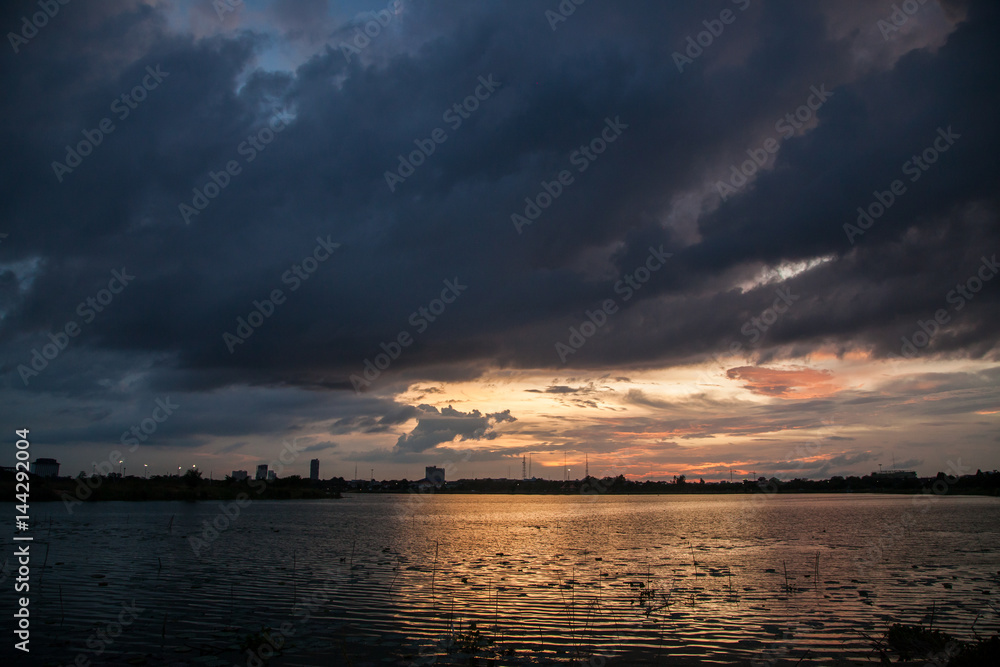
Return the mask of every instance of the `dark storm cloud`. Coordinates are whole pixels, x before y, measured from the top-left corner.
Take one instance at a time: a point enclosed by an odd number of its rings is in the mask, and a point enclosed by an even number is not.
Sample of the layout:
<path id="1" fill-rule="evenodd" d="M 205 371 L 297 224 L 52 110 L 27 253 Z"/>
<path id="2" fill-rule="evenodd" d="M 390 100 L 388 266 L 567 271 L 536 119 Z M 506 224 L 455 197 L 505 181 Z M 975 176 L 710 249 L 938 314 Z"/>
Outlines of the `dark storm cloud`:
<path id="1" fill-rule="evenodd" d="M 308 453 L 311 452 L 326 451 L 332 449 L 338 448 L 338 444 L 331 441 L 326 441 L 306 446 L 300 451 Z"/>
<path id="2" fill-rule="evenodd" d="M 422 412 L 417 407 L 409 405 L 397 405 L 389 408 L 387 412 L 380 416 L 367 416 L 355 415 L 336 420 L 330 427 L 330 433 L 381 433 L 390 432 L 393 428 L 419 416 Z"/>
<path id="3" fill-rule="evenodd" d="M 564 394 L 568 394 L 577 393 L 582 390 L 579 388 L 574 388 L 563 385 L 559 385 L 555 386 L 550 386 L 544 390 L 530 389 L 525 391 L 539 393 Z"/>
<path id="4" fill-rule="evenodd" d="M 874 455 L 869 452 L 860 452 L 858 453 L 838 455 L 826 460 L 825 463 L 832 466 L 841 466 L 874 460 Z"/>
<path id="5" fill-rule="evenodd" d="M 891 50 L 866 18 L 865 29 L 839 38 L 817 4 L 794 2 L 754 3 L 681 75 L 671 57 L 718 7 L 654 2 L 584 5 L 553 33 L 537 2 L 408 3 L 389 29 L 349 63 L 338 46 L 373 3 L 336 26 L 326 3 L 261 3 L 276 30 L 224 31 L 202 38 L 173 30 L 164 6 L 124 1 L 68 4 L 26 47 L 1 59 L 4 160 L 0 171 L 0 309 L 0 362 L 6 388 L 25 389 L 16 368 L 77 314 L 77 305 L 106 286 L 110 271 L 125 267 L 137 277 L 27 389 L 116 401 L 107 384 L 144 368 L 138 390 L 204 391 L 238 385 L 337 390 L 405 332 L 413 338 L 369 391 L 390 394 L 409 383 L 474 378 L 486 366 L 562 367 L 553 347 L 606 298 L 622 306 L 568 363 L 580 367 L 658 366 L 725 351 L 734 340 L 761 360 L 829 345 L 844 351 L 859 346 L 890 354 L 939 308 L 952 308 L 946 296 L 1000 249 L 996 202 L 998 8 L 990 2 L 949 3 L 961 22 L 940 49 L 909 51 L 890 67 L 858 60 L 865 34 L 878 40 L 869 51 L 884 59 Z M 773 129 L 773 123 L 821 84 L 834 93 L 817 112 L 818 126 L 782 142 L 775 165 L 722 203 L 712 187 Z M 998 282 L 977 293 L 930 344 L 930 350 L 958 356 L 988 355 L 996 344 Z M 853 245 L 842 227 L 901 175 L 901 165 L 949 126 L 962 137 Z M 339 407 L 331 433 L 384 433 L 415 417 L 421 421 L 396 449 L 421 450 L 483 427 L 430 428 L 431 415 Z M 777 283 L 738 289 L 765 267 L 825 257 L 827 261 L 783 283 L 798 299 L 756 345 L 740 329 L 774 303 Z M 573 169 L 574 183 L 519 236 L 509 221 L 563 169 Z M 449 137 L 392 193 L 383 175 L 439 128 Z M 673 255 L 626 304 L 613 286 L 660 245 Z M 51 167 L 107 116 L 116 128 L 59 183 Z M 576 172 L 568 156 L 600 133 L 609 117 L 629 126 L 583 173 Z M 222 339 L 278 288 L 286 299 L 231 354 Z M 268 69 L 281 39 L 319 45 L 327 45 L 291 72 Z M 499 86 L 456 128 L 441 115 L 492 76 Z M 110 106 L 142 82 L 150 67 L 169 73 L 125 119 Z M 177 206 L 191 204 L 214 176 L 227 185 L 186 225 Z M 468 291 L 432 319 L 419 314 L 439 299 L 445 279 L 468 285 Z M 319 238 L 342 245 L 307 278 L 296 277 Z M 246 147 L 278 114 L 288 122 L 261 150 Z M 16 27 L 33 2 L 5 4 L 0 25 Z M 694 196 L 687 224 L 671 211 L 677 200 Z M 234 434 L 247 432 L 251 420 L 227 427 Z M 231 160 L 239 174 L 220 177 Z"/>
<path id="6" fill-rule="evenodd" d="M 504 422 L 513 422 L 517 419 L 511 415 L 509 409 L 498 413 L 482 414 L 477 409 L 465 414 L 448 406 L 440 410 L 430 405 L 420 405 L 419 409 L 420 413 L 417 424 L 410 433 L 400 435 L 394 448 L 394 452 L 402 453 L 407 452 L 420 453 L 444 443 L 452 442 L 456 437 L 459 441 L 494 440 L 500 435 L 494 430 L 495 426 Z"/>

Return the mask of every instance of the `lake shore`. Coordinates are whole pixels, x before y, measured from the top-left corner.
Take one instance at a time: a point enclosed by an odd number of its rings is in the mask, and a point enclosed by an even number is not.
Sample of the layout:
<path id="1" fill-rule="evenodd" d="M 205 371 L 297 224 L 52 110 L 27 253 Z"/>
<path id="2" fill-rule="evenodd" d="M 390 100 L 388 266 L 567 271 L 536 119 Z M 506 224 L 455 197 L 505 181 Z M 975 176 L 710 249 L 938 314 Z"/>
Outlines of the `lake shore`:
<path id="1" fill-rule="evenodd" d="M 1000 472 L 994 471 L 954 476 L 940 472 L 934 477 L 919 478 L 913 473 L 903 476 L 874 473 L 865 476 L 833 477 L 825 480 L 760 478 L 753 480 L 706 482 L 689 482 L 682 476 L 671 481 L 629 480 L 623 476 L 598 478 L 589 476 L 581 480 L 513 479 L 465 479 L 449 482 L 430 483 L 426 480 L 347 480 L 340 478 L 309 480 L 296 475 L 265 480 L 204 479 L 202 472 L 191 469 L 183 475 L 160 475 L 148 478 L 114 473 L 73 477 L 30 477 L 31 497 L 34 502 L 63 500 L 70 503 L 90 501 L 209 500 L 233 500 L 242 497 L 276 500 L 339 498 L 345 493 L 365 494 L 450 495 L 691 495 L 884 494 L 1000 496 Z M 15 474 L 4 469 L 0 474 L 0 497 L 13 497 L 15 493 Z"/>
<path id="2" fill-rule="evenodd" d="M 995 554 L 1000 547 L 996 498 L 933 496 L 932 502 L 914 507 L 910 497 L 886 494 L 765 496 L 564 496 L 351 494 L 338 501 L 252 502 L 226 513 L 231 502 L 87 502 L 64 509 L 62 502 L 33 505 L 31 579 L 33 637 L 39 642 L 36 656 L 68 665 L 78 653 L 92 658 L 96 632 L 121 632 L 93 664 L 245 666 L 247 646 L 263 652 L 263 634 L 284 633 L 271 665 L 469 665 L 474 653 L 479 665 L 580 665 L 797 664 L 860 665 L 893 623 L 933 628 L 965 642 L 1000 631 L 993 605 L 999 581 Z M 122 629 L 119 617 L 126 607 L 137 612 Z"/>

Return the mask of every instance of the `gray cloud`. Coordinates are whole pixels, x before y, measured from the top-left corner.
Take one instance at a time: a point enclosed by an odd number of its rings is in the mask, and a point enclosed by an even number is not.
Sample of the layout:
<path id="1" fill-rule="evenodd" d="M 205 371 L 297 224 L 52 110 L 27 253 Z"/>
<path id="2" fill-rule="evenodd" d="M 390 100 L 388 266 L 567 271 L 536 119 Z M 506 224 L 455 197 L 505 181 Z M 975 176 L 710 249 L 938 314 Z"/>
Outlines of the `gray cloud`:
<path id="1" fill-rule="evenodd" d="M 411 452 L 420 453 L 444 443 L 452 442 L 456 438 L 460 441 L 494 440 L 500 435 L 495 429 L 498 424 L 517 421 L 508 411 L 483 415 L 477 409 L 469 413 L 463 413 L 450 407 L 439 410 L 432 406 L 420 405 L 421 414 L 417 424 L 410 433 L 400 435 L 393 451 L 398 453 Z"/>
<path id="2" fill-rule="evenodd" d="M 1000 249 L 997 215 L 998 89 L 994 82 L 1000 9 L 987 0 L 952 1 L 924 10 L 901 39 L 883 40 L 874 23 L 880 12 L 862 3 L 755 2 L 738 24 L 681 75 L 670 57 L 705 17 L 703 6 L 648 1 L 584 6 L 554 34 L 535 2 L 408 2 L 384 34 L 349 63 L 338 46 L 372 7 L 363 3 L 253 2 L 221 23 L 206 2 L 182 17 L 167 3 L 108 0 L 68 5 L 19 52 L 4 54 L 0 180 L 0 389 L 0 399 L 30 416 L 51 418 L 53 441 L 72 447 L 106 447 L 163 392 L 187 397 L 186 415 L 163 426 L 161 446 L 189 450 L 214 442 L 222 448 L 320 421 L 331 435 L 396 436 L 399 454 L 426 451 L 457 438 L 488 440 L 501 414 L 438 414 L 393 400 L 409 386 L 474 380 L 495 367 L 597 376 L 692 363 L 741 342 L 748 369 L 825 351 L 888 357 L 940 308 L 952 319 L 921 353 L 931 357 L 996 361 L 1000 293 L 992 281 L 957 311 L 947 296 Z M 734 196 L 721 202 L 714 185 L 775 131 L 774 123 L 821 84 L 834 93 L 810 125 L 782 142 L 774 161 Z M 949 126 L 962 137 L 853 244 L 842 228 L 902 174 L 901 166 Z M 18 370 L 70 321 L 82 323 L 77 306 L 106 286 L 110 271 L 125 266 L 137 277 L 26 387 Z M 726 423 L 741 435 L 801 426 L 809 420 L 776 412 L 765 425 L 753 410 L 735 416 L 718 404 L 719 415 L 690 426 L 677 419 L 666 425 L 691 440 Z M 572 169 L 575 181 L 519 236 L 509 219 L 563 169 Z M 621 307 L 563 366 L 553 348 L 609 297 Z M 404 331 L 414 338 L 364 396 L 354 396 L 349 379 Z M 609 410 L 604 391 L 567 378 L 535 391 L 586 411 Z M 609 116 L 630 126 L 585 172 L 576 172 L 569 155 L 598 134 Z M 277 288 L 287 299 L 231 354 L 221 338 Z M 449 137 L 392 193 L 383 175 L 441 126 Z M 661 244 L 674 255 L 626 302 L 615 286 Z M 116 127 L 59 183 L 52 168 L 107 116 Z M 741 328 L 773 304 L 779 285 L 800 297 L 752 346 Z M 442 116 L 490 74 L 503 84 L 454 130 Z M 411 318 L 440 294 L 442 280 L 457 278 L 470 290 L 420 331 Z M 188 225 L 178 212 L 232 160 L 242 168 Z M 110 107 L 157 65 L 170 75 L 123 119 Z M 293 291 L 287 272 L 309 256 L 319 236 L 342 246 Z M 989 409 L 993 394 L 984 388 L 965 403 L 949 401 L 926 410 L 937 417 Z M 278 110 L 289 124 L 259 151 L 240 152 Z M 821 258 L 811 269 L 761 285 L 761 273 Z M 867 411 L 885 403 L 879 396 L 859 391 L 837 399 Z M 15 27 L 33 2 L 0 8 L 0 24 Z M 655 409 L 671 406 L 636 390 L 627 403 Z M 746 382 L 773 397 L 791 385 Z"/>

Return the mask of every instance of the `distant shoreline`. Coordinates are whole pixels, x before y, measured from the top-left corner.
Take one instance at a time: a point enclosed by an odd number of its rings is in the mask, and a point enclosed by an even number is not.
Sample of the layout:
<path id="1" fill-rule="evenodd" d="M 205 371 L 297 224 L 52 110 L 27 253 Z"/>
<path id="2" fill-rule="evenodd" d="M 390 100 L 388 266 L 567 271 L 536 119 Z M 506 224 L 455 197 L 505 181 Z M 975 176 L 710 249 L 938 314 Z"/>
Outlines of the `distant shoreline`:
<path id="1" fill-rule="evenodd" d="M 52 478 L 30 477 L 31 502 L 63 501 L 69 505 L 99 501 L 215 501 L 245 498 L 252 500 L 306 500 L 339 499 L 343 495 L 534 495 L 538 496 L 613 495 L 813 495 L 822 494 L 927 495 L 1000 496 L 1000 473 L 994 471 L 958 477 L 940 474 L 929 478 L 890 478 L 873 475 L 861 477 L 836 477 L 826 480 L 781 480 L 760 478 L 756 481 L 724 482 L 687 482 L 682 478 L 674 482 L 629 481 L 622 476 L 561 481 L 551 480 L 461 480 L 437 486 L 404 480 L 375 482 L 349 482 L 339 478 L 328 480 L 308 480 L 295 476 L 270 480 L 205 480 L 193 472 L 184 476 L 124 477 L 117 475 Z M 12 473 L 3 471 L 0 475 L 0 498 L 15 498 L 15 479 Z"/>
<path id="2" fill-rule="evenodd" d="M 226 480 L 202 480 L 199 475 L 173 476 L 161 476 L 152 478 L 111 476 L 44 478 L 32 475 L 29 482 L 31 503 L 61 501 L 69 507 L 84 502 L 113 501 L 210 501 L 238 500 L 242 498 L 277 500 L 301 500 L 340 499 L 340 491 L 326 482 L 305 480 L 295 477 L 270 481 L 256 480 L 237 482 Z M 15 498 L 15 479 L 12 473 L 4 471 L 0 476 L 0 498 Z"/>

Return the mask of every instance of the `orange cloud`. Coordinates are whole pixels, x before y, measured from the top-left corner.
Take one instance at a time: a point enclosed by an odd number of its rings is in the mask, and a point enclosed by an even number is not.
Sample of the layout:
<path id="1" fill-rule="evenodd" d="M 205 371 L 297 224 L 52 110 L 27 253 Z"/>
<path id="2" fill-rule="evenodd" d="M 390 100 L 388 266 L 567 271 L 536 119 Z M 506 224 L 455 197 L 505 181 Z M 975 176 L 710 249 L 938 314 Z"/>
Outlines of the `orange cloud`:
<path id="1" fill-rule="evenodd" d="M 829 371 L 798 367 L 791 369 L 775 369 L 763 367 L 744 366 L 727 370 L 727 378 L 744 382 L 743 387 L 754 393 L 766 396 L 794 399 L 803 399 L 823 397 L 834 394 L 838 389 L 832 382 L 833 374 Z"/>

